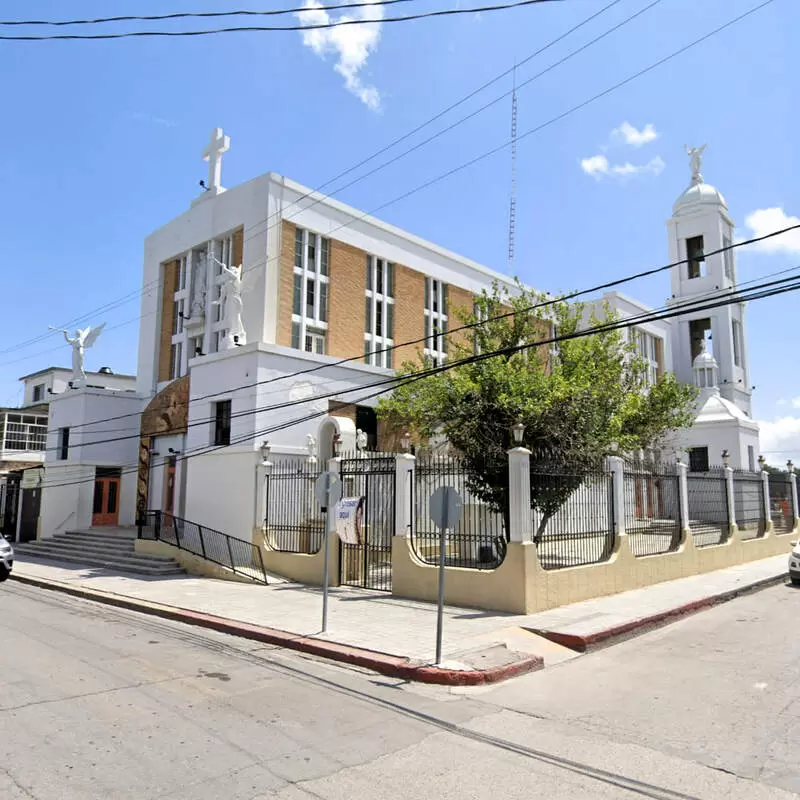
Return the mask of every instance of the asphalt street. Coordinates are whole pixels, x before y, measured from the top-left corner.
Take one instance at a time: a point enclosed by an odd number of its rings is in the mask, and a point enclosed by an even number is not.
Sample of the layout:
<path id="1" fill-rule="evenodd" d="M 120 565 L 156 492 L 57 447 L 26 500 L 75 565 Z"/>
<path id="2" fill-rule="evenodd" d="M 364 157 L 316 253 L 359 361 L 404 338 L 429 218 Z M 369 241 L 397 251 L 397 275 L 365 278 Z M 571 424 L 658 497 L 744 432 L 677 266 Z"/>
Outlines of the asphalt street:
<path id="1" fill-rule="evenodd" d="M 795 633 L 800 592 L 783 585 L 712 609 L 657 631 L 493 688 L 455 690 L 408 684 L 261 645 L 8 582 L 0 586 L 0 798 L 54 800 L 125 798 L 247 799 L 432 798 L 654 798 L 676 800 L 691 798 L 790 798 L 800 791 L 800 643 Z"/>

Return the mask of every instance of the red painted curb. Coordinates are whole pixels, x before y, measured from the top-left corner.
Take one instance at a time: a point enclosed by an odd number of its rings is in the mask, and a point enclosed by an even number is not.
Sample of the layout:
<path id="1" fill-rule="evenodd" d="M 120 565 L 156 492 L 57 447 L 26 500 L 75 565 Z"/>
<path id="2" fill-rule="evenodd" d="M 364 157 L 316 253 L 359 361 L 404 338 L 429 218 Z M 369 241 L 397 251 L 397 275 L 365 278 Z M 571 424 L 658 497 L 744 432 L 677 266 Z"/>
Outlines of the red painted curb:
<path id="1" fill-rule="evenodd" d="M 677 620 L 683 617 L 728 601 L 742 595 L 784 582 L 787 574 L 781 574 L 749 585 L 691 602 L 666 611 L 641 618 L 586 635 L 540 629 L 529 629 L 534 633 L 575 651 L 583 653 L 600 646 L 611 644 L 616 640 L 640 634 Z"/>
<path id="2" fill-rule="evenodd" d="M 510 664 L 483 670 L 455 670 L 413 663 L 409 658 L 293 634 L 282 630 L 267 628 L 203 613 L 134 599 L 17 574 L 11 574 L 12 579 L 24 584 L 55 591 L 121 608 L 151 615 L 301 652 L 371 670 L 387 676 L 418 682 L 450 686 L 471 686 L 491 684 L 543 668 L 543 659 L 538 656 L 528 656 Z"/>

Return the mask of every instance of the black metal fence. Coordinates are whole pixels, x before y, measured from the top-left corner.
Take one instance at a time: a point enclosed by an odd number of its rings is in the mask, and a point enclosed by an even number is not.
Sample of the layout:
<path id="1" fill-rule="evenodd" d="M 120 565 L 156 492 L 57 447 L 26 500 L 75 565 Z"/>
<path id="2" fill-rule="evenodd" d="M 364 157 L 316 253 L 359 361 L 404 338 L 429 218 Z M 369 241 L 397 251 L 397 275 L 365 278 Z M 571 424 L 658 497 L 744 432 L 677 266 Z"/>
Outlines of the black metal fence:
<path id="1" fill-rule="evenodd" d="M 242 575 L 260 583 L 268 583 L 260 548 L 250 542 L 233 537 L 221 532 L 157 510 L 147 512 L 138 522 L 138 538 L 161 541 L 191 553 L 228 569 L 238 575 Z"/>
<path id="2" fill-rule="evenodd" d="M 689 472 L 687 478 L 689 525 L 695 546 L 703 547 L 721 544 L 728 540 L 730 533 L 727 481 L 723 470 L 716 468 L 707 472 Z"/>
<path id="3" fill-rule="evenodd" d="M 745 540 L 758 538 L 764 535 L 766 530 L 766 511 L 765 507 L 763 482 L 761 474 L 742 470 L 734 470 L 733 478 L 735 519 L 741 538 Z"/>
<path id="4" fill-rule="evenodd" d="M 598 563 L 608 560 L 613 552 L 615 544 L 615 513 L 612 474 L 604 468 L 562 470 L 531 464 L 531 484 L 532 498 L 537 507 L 534 513 L 534 537 L 540 562 L 544 569 L 556 569 Z"/>
<path id="5" fill-rule="evenodd" d="M 363 452 L 353 457 L 342 458 L 340 472 L 344 497 L 363 497 L 361 529 L 361 541 L 357 544 L 342 544 L 340 552 L 340 580 L 341 584 L 382 591 L 392 591 L 392 541 L 394 533 L 396 474 L 396 457 L 392 454 L 380 454 Z"/>
<path id="6" fill-rule="evenodd" d="M 776 474 L 769 474 L 770 512 L 775 534 L 789 534 L 794 530 L 795 522 L 793 497 L 791 485 L 791 477 L 787 474 Z"/>
<path id="7" fill-rule="evenodd" d="M 313 554 L 319 552 L 324 537 L 325 517 L 315 497 L 315 483 L 322 470 L 317 464 L 287 461 L 273 465 L 266 482 L 266 518 L 265 523 L 267 544 L 274 550 L 301 554 Z"/>
<path id="8" fill-rule="evenodd" d="M 624 476 L 625 516 L 625 529 L 632 552 L 636 557 L 675 552 L 681 543 L 682 527 L 679 479 L 674 464 L 636 464 L 626 469 Z"/>
<path id="9" fill-rule="evenodd" d="M 411 546 L 416 556 L 427 564 L 440 564 L 440 534 L 430 517 L 430 497 L 439 487 L 450 486 L 456 489 L 463 501 L 462 517 L 453 528 L 445 534 L 445 562 L 447 566 L 474 569 L 493 569 L 499 566 L 505 558 L 507 537 L 503 515 L 496 512 L 474 495 L 474 478 L 461 459 L 443 456 L 420 456 L 416 463 L 412 502 L 412 523 Z"/>

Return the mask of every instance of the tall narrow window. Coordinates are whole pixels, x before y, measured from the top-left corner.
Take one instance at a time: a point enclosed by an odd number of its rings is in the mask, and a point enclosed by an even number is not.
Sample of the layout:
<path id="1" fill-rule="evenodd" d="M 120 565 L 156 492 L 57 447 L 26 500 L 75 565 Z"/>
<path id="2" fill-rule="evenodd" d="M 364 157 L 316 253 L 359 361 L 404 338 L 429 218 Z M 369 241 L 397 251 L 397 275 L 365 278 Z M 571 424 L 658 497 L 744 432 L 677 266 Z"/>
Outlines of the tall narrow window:
<path id="1" fill-rule="evenodd" d="M 430 357 L 433 362 L 434 366 L 439 366 L 447 357 L 447 343 L 445 334 L 447 330 L 447 284 L 429 277 L 425 279 L 425 331 L 426 339 L 424 349 L 424 355 Z"/>
<path id="2" fill-rule="evenodd" d="M 689 322 L 690 341 L 690 349 L 692 361 L 703 351 L 704 344 L 709 353 L 713 354 L 713 350 L 710 337 L 711 321 L 708 317 L 703 319 L 693 320 Z"/>
<path id="3" fill-rule="evenodd" d="M 726 235 L 723 238 L 723 252 L 724 272 L 727 279 L 734 284 L 736 283 L 734 268 L 734 254 L 731 248 L 731 238 Z"/>
<path id="4" fill-rule="evenodd" d="M 393 282 L 393 264 L 375 256 L 368 255 L 366 266 L 365 331 L 365 363 L 384 368 L 393 368 L 392 349 L 394 345 L 393 332 L 394 311 Z"/>
<path id="5" fill-rule="evenodd" d="M 686 247 L 688 264 L 687 265 L 687 274 L 689 279 L 693 279 L 702 277 L 703 271 L 703 265 L 705 262 L 703 236 L 690 237 L 686 241 Z"/>
<path id="6" fill-rule="evenodd" d="M 740 367 L 742 366 L 742 358 L 741 351 L 742 347 L 741 324 L 736 320 L 732 320 L 732 330 L 733 350 L 734 362 L 735 366 Z"/>
<path id="7" fill-rule="evenodd" d="M 328 320 L 330 242 L 318 234 L 296 227 L 295 236 L 293 290 L 292 347 L 315 353 L 325 353 L 325 342 Z"/>
<path id="8" fill-rule="evenodd" d="M 213 442 L 215 446 L 226 446 L 230 444 L 231 438 L 231 400 L 225 400 L 214 403 L 214 419 Z"/>
<path id="9" fill-rule="evenodd" d="M 692 472 L 707 472 L 709 469 L 709 451 L 708 447 L 693 447 L 689 452 L 689 470 Z"/>
<path id="10" fill-rule="evenodd" d="M 58 450 L 58 460 L 68 460 L 69 452 L 70 427 L 63 427 L 59 429 Z"/>

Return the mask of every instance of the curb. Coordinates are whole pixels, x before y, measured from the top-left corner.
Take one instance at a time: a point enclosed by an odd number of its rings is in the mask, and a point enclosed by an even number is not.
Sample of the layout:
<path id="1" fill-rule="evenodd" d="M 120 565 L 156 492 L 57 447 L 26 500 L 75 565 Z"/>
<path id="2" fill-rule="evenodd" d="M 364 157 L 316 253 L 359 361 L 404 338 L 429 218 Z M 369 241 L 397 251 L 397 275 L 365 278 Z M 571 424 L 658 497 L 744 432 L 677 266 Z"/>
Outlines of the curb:
<path id="1" fill-rule="evenodd" d="M 538 656 L 527 656 L 510 664 L 483 670 L 457 670 L 416 663 L 407 658 L 314 638 L 198 612 L 70 585 L 62 582 L 46 580 L 12 573 L 10 579 L 23 584 L 54 591 L 120 608 L 208 629 L 227 634 L 289 649 L 351 665 L 365 668 L 384 675 L 410 681 L 448 686 L 474 686 L 494 684 L 544 667 L 544 660 Z"/>
<path id="2" fill-rule="evenodd" d="M 611 645 L 669 624 L 689 615 L 745 595 L 785 582 L 789 573 L 783 573 L 750 584 L 691 602 L 666 611 L 647 616 L 603 630 L 584 635 L 541 629 L 528 629 L 532 632 L 560 645 L 581 653 Z"/>

